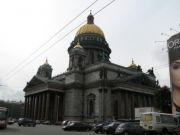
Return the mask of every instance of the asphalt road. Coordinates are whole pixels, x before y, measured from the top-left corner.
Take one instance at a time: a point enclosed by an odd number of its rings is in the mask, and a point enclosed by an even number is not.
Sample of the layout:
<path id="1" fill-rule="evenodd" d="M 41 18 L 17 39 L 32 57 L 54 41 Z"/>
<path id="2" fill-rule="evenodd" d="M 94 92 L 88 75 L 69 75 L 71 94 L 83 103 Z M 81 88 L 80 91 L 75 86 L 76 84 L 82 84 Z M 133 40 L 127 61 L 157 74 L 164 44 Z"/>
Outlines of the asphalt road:
<path id="1" fill-rule="evenodd" d="M 19 127 L 16 123 L 12 125 L 8 125 L 7 129 L 0 129 L 0 135 L 96 135 L 95 133 L 91 131 L 85 132 L 77 132 L 67 131 L 63 131 L 61 128 L 61 126 L 47 125 L 36 125 L 36 127 L 22 127 L 24 126 Z"/>

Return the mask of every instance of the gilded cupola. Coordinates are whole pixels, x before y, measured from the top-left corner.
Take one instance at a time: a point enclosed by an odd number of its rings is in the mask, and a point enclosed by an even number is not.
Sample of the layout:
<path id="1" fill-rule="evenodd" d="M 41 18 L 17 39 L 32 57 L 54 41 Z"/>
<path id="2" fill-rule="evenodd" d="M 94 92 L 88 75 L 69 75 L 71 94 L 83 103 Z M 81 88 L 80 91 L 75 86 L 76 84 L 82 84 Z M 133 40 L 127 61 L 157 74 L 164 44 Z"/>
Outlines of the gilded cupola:
<path id="1" fill-rule="evenodd" d="M 77 31 L 76 36 L 87 33 L 94 33 L 99 35 L 103 37 L 104 39 L 105 37 L 103 31 L 102 32 L 101 28 L 98 27 L 98 26 L 94 24 L 94 18 L 92 14 L 90 12 L 90 14 L 87 18 L 87 24 L 84 25 Z"/>

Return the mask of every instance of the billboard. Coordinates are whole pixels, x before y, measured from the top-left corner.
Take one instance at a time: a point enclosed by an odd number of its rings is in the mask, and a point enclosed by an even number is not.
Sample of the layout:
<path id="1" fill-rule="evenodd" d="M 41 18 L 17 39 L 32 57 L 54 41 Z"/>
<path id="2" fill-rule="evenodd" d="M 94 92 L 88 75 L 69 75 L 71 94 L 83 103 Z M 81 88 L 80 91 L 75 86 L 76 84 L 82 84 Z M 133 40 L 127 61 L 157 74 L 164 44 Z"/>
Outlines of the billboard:
<path id="1" fill-rule="evenodd" d="M 168 39 L 167 43 L 169 59 L 169 65 L 170 79 L 171 83 L 172 97 L 172 112 L 175 114 L 180 114 L 180 33 L 179 33 L 175 35 L 174 35 Z"/>

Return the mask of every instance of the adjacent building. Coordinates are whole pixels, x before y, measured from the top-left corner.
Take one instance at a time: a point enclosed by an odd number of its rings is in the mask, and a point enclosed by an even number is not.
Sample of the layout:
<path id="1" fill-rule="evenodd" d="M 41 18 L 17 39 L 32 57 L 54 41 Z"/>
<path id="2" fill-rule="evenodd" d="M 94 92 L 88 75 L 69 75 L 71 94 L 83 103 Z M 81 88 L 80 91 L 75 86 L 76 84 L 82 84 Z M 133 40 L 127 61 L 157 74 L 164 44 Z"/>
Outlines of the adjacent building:
<path id="1" fill-rule="evenodd" d="M 42 65 L 39 68 L 36 75 L 29 81 L 24 89 L 25 95 L 25 117 L 41 120 L 49 120 L 53 122 L 61 121 L 65 119 L 74 120 L 92 121 L 99 120 L 126 119 L 134 118 L 134 107 L 151 107 L 154 93 L 159 89 L 158 83 L 153 72 L 153 69 L 149 69 L 147 73 L 142 72 L 141 66 L 135 64 L 133 60 L 129 67 L 121 66 L 113 63 L 109 60 L 111 52 L 110 47 L 105 38 L 103 31 L 98 26 L 94 24 L 94 18 L 91 13 L 87 18 L 87 23 L 78 30 L 73 41 L 71 43 L 68 49 L 69 57 L 69 66 L 66 72 L 56 76 L 52 76 L 52 67 L 47 61 Z"/>

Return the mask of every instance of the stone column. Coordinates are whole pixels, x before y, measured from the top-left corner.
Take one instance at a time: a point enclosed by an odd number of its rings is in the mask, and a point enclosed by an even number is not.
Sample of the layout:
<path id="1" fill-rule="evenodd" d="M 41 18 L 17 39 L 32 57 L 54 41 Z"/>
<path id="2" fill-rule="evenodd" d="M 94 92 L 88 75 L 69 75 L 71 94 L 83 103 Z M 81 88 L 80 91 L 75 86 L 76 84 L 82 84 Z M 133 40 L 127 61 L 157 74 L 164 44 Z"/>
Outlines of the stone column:
<path id="1" fill-rule="evenodd" d="M 142 95 L 138 94 L 138 105 L 139 107 L 143 107 L 142 102 L 141 96 Z"/>
<path id="2" fill-rule="evenodd" d="M 64 112 L 64 99 L 62 93 L 59 97 L 59 112 L 60 120 L 64 119 L 63 118 Z"/>
<path id="3" fill-rule="evenodd" d="M 29 98 L 30 97 L 26 96 L 27 101 L 26 104 L 26 113 L 25 117 L 28 117 L 28 113 L 29 105 Z"/>
<path id="4" fill-rule="evenodd" d="M 145 107 L 148 107 L 148 99 L 146 94 L 144 97 L 145 105 Z"/>
<path id="5" fill-rule="evenodd" d="M 36 119 L 37 113 L 36 115 L 37 107 L 37 96 L 35 94 L 34 99 L 34 110 L 33 119 L 36 120 Z"/>
<path id="6" fill-rule="evenodd" d="M 148 104 L 150 108 L 152 105 L 151 101 L 151 97 L 149 95 L 148 98 Z"/>
<path id="7" fill-rule="evenodd" d="M 48 120 L 49 120 L 49 105 L 50 99 L 49 101 L 50 97 L 50 94 L 48 92 L 46 95 L 46 106 L 45 110 L 46 108 L 45 113 L 45 119 Z"/>
<path id="8" fill-rule="evenodd" d="M 24 117 L 26 117 L 26 116 L 27 110 L 26 112 L 27 108 L 27 96 L 25 96 L 24 109 Z"/>
<path id="9" fill-rule="evenodd" d="M 134 107 L 135 101 L 134 96 L 135 96 L 133 92 L 131 96 L 132 97 L 131 104 L 131 110 L 132 114 L 131 112 L 131 118 L 134 118 L 135 116 L 135 105 Z"/>
<path id="10" fill-rule="evenodd" d="M 38 120 L 39 120 L 38 117 L 39 105 L 39 95 L 36 95 L 36 106 L 35 119 Z"/>
<path id="11" fill-rule="evenodd" d="M 131 96 L 129 92 L 127 91 L 126 95 L 127 105 L 126 103 L 127 109 L 126 114 L 127 112 L 127 118 L 131 118 Z"/>
<path id="12" fill-rule="evenodd" d="M 30 105 L 29 114 L 29 118 L 31 118 L 32 113 L 31 115 L 32 109 L 32 94 L 30 97 Z"/>
<path id="13" fill-rule="evenodd" d="M 45 101 L 45 95 L 46 94 L 42 93 L 42 100 L 41 113 L 41 120 L 44 120 L 44 116 L 45 110 L 44 111 Z"/>
<path id="14" fill-rule="evenodd" d="M 28 102 L 27 108 L 27 112 L 26 117 L 29 118 L 29 114 L 30 104 L 30 99 L 28 95 L 27 98 L 27 104 Z"/>
<path id="15" fill-rule="evenodd" d="M 56 121 L 57 123 L 58 119 L 58 111 L 59 107 L 58 104 L 59 96 L 57 95 L 55 95 L 54 108 L 54 121 Z"/>
<path id="16" fill-rule="evenodd" d="M 38 112 L 37 116 L 38 114 L 37 119 L 40 120 L 41 118 L 41 112 L 42 104 L 41 106 L 42 100 L 42 95 L 40 93 L 38 96 L 39 103 L 38 101 Z"/>
<path id="17" fill-rule="evenodd" d="M 119 94 L 121 94 L 120 105 L 121 103 L 120 107 L 121 113 L 122 118 L 125 118 L 125 100 L 124 91 L 123 91 Z"/>
<path id="18" fill-rule="evenodd" d="M 32 99 L 32 106 L 31 115 L 31 119 L 35 118 L 34 117 L 34 103 L 35 105 L 34 99 L 35 99 L 33 94 Z"/>
<path id="19" fill-rule="evenodd" d="M 102 120 L 102 89 L 99 89 L 99 120 Z M 88 117 L 88 113 L 87 111 L 87 115 Z M 87 104 L 88 106 L 88 103 Z"/>
<path id="20" fill-rule="evenodd" d="M 126 90 L 125 92 L 125 118 L 129 118 L 129 111 L 131 111 L 127 108 L 129 108 L 129 103 L 128 94 Z"/>
<path id="21" fill-rule="evenodd" d="M 119 91 L 118 96 L 118 119 L 122 118 L 121 111 L 121 93 Z"/>
<path id="22" fill-rule="evenodd" d="M 59 115 L 60 111 L 60 96 L 58 94 L 57 99 L 57 120 L 55 121 L 59 121 L 59 117 L 60 113 Z"/>
<path id="23" fill-rule="evenodd" d="M 107 88 L 104 90 L 104 114 L 105 120 L 112 120 L 113 116 L 112 118 L 112 112 L 113 106 L 111 105 L 112 103 L 111 104 L 112 98 L 111 100 L 112 94 L 111 96 L 112 92 L 111 94 L 111 89 Z M 96 117 L 97 115 L 96 110 L 95 112 Z M 97 99 L 96 98 L 94 102 L 96 102 Z"/>
<path id="24" fill-rule="evenodd" d="M 24 117 L 26 117 L 26 114 L 27 110 L 26 112 L 27 108 L 27 97 L 25 95 L 25 99 L 24 108 Z"/>

